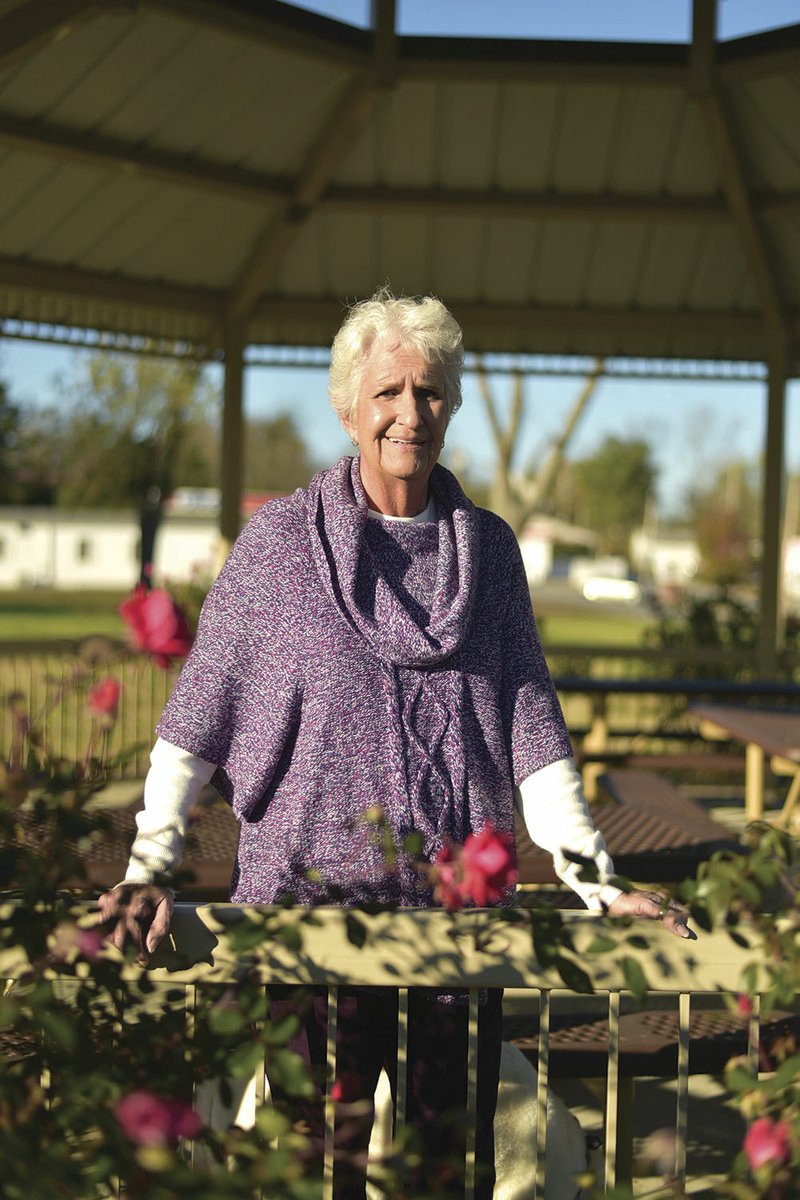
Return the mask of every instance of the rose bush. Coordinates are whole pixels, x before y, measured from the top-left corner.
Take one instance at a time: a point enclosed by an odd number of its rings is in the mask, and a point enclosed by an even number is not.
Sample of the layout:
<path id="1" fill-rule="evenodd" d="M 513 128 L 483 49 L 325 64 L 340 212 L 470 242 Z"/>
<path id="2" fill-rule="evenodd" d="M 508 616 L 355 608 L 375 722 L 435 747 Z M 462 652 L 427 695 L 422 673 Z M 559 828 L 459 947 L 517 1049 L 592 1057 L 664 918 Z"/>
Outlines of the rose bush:
<path id="1" fill-rule="evenodd" d="M 132 646 L 137 650 L 151 655 L 160 666 L 167 667 L 174 659 L 184 657 L 192 646 L 193 636 L 183 609 L 164 588 L 151 588 L 141 585 L 134 589 L 133 594 L 120 604 L 119 611 L 127 626 Z"/>
<path id="2" fill-rule="evenodd" d="M 198 1084 L 224 1089 L 249 1077 L 267 1053 L 286 1093 L 307 1096 L 311 1083 L 301 1061 L 288 1049 L 294 1027 L 270 1021 L 262 978 L 248 967 L 248 952 L 279 938 L 302 947 L 303 925 L 314 915 L 298 911 L 294 926 L 276 926 L 268 911 L 256 921 L 242 921 L 227 934 L 238 968 L 235 988 L 198 987 L 189 1036 L 184 988 L 154 986 L 149 972 L 107 946 L 85 901 L 85 851 L 112 834 L 108 817 L 91 806 L 116 762 L 108 757 L 108 735 L 118 715 L 122 689 L 111 674 L 90 685 L 82 674 L 71 683 L 86 688 L 86 708 L 92 720 L 90 751 L 73 764 L 50 754 L 20 693 L 8 698 L 13 720 L 0 797 L 0 887 L 4 904 L 0 928 L 0 956 L 15 983 L 0 996 L 0 1154 L 3 1194 L 11 1200 L 98 1197 L 110 1194 L 120 1178 L 138 1200 L 178 1195 L 207 1200 L 250 1200 L 261 1192 L 277 1200 L 317 1200 L 320 1186 L 309 1174 L 309 1146 L 302 1130 L 270 1108 L 260 1110 L 253 1130 L 215 1130 L 204 1124 L 191 1099 Z M 723 928 L 753 948 L 754 960 L 731 1007 L 747 1023 L 758 996 L 763 1017 L 776 1005 L 794 1005 L 800 985 L 796 843 L 777 829 L 752 829 L 747 855 L 733 859 L 720 855 L 677 891 L 701 929 Z M 792 1200 L 800 1194 L 800 1053 L 790 1039 L 761 1053 L 761 1075 L 734 1061 L 726 1075 L 734 1101 L 752 1123 L 727 1178 L 716 1189 L 733 1200 Z M 488 825 L 459 847 L 450 845 L 420 874 L 442 905 L 450 910 L 496 903 L 516 879 L 510 839 Z M 573 955 L 569 932 L 556 911 L 519 908 L 488 915 L 477 936 L 488 943 L 504 920 L 527 921 L 539 963 L 557 971 L 566 987 L 587 991 L 588 979 Z M 172 604 L 135 594 L 126 607 L 137 646 L 163 665 L 188 649 L 191 635 Z M 647 930 L 622 921 L 599 933 L 591 952 L 608 956 L 618 951 L 632 991 L 643 996 L 646 985 L 640 959 Z M 399 851 L 377 805 L 364 816 L 385 850 L 387 869 L 394 870 L 398 851 L 413 857 L 419 846 L 412 836 Z M 649 1144 L 652 1163 L 665 1173 L 665 1194 L 682 1194 L 667 1177 L 673 1142 L 666 1136 Z M 357 1081 L 344 1074 L 332 1083 L 331 1096 L 343 1109 L 358 1095 Z M 364 926 L 352 911 L 346 927 L 354 947 L 368 945 Z M 182 1143 L 190 1138 L 203 1147 L 211 1165 L 191 1165 Z M 402 1154 L 391 1165 L 402 1174 Z"/>

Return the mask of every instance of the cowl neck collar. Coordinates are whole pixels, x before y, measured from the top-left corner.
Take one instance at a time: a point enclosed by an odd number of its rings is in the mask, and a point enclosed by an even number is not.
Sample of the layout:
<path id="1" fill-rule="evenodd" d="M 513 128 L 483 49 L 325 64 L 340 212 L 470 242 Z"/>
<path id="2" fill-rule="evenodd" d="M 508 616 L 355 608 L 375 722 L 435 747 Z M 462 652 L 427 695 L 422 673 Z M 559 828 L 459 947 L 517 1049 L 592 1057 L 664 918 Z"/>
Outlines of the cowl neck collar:
<path id="1" fill-rule="evenodd" d="M 356 584 L 362 556 L 373 554 L 364 533 L 368 519 L 367 499 L 361 483 L 358 457 L 344 456 L 328 471 L 321 472 L 312 479 L 308 491 L 308 526 L 314 562 L 326 591 L 349 624 L 366 640 L 375 654 L 385 662 L 399 666 L 428 667 L 443 662 L 458 649 L 467 631 L 473 603 L 479 566 L 480 539 L 476 509 L 451 473 L 437 464 L 429 481 L 436 508 L 438 528 L 438 555 L 430 621 L 423 629 L 376 563 L 380 602 L 366 609 L 358 600 Z"/>

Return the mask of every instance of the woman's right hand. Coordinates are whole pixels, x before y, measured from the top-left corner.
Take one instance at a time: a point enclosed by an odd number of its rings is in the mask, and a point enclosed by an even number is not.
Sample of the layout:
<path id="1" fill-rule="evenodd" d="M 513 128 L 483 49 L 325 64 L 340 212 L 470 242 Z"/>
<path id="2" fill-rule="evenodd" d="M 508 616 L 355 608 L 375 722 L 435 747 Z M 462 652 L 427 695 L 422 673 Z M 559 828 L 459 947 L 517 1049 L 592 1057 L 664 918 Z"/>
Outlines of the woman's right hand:
<path id="1" fill-rule="evenodd" d="M 108 938 L 119 951 L 124 951 L 126 939 L 130 938 L 136 948 L 138 965 L 146 966 L 152 953 L 168 933 L 174 906 L 174 894 L 170 889 L 154 884 L 123 883 L 100 896 L 98 902 L 101 915 L 105 923 L 113 923 Z"/>

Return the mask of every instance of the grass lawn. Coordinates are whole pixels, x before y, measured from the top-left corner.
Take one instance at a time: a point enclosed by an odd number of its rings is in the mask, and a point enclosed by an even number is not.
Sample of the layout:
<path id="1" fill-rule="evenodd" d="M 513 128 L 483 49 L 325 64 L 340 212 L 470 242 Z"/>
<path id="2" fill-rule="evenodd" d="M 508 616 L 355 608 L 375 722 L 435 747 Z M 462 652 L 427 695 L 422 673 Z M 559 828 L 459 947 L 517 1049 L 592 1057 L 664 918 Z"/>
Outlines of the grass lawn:
<path id="1" fill-rule="evenodd" d="M 41 641 L 62 639 L 77 640 L 94 634 L 123 639 L 125 635 L 124 623 L 117 612 L 117 606 L 127 593 L 119 592 L 72 592 L 43 590 L 0 592 L 0 641 L 7 643 Z"/>
<path id="2" fill-rule="evenodd" d="M 117 606 L 127 593 L 117 592 L 68 592 L 43 590 L 0 592 L 0 643 L 56 640 L 77 640 L 95 634 L 121 639 L 125 636 L 124 625 L 117 612 Z M 537 615 L 545 647 L 583 645 L 622 647 L 641 645 L 644 630 L 653 624 L 654 619 L 630 613 L 551 611 L 537 609 Z"/>
<path id="3" fill-rule="evenodd" d="M 650 615 L 643 616 L 627 613 L 614 614 L 602 613 L 566 613 L 562 612 L 549 614 L 544 610 L 537 618 L 544 647 L 559 646 L 636 647 L 642 644 L 645 632 L 654 627 L 657 619 Z"/>

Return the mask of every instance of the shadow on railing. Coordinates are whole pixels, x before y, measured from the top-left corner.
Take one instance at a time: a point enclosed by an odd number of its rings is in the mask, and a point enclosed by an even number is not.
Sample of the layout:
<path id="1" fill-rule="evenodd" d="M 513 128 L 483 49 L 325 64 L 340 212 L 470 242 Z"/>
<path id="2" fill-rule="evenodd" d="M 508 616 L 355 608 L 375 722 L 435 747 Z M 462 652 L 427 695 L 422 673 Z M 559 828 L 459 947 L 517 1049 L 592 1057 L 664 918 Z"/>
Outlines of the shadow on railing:
<path id="1" fill-rule="evenodd" d="M 475 1195 L 476 1045 L 481 989 L 506 989 L 505 1039 L 514 1078 L 500 1083 L 497 1200 L 573 1200 L 576 1163 L 565 1151 L 564 1121 L 579 1129 L 551 1085 L 565 1079 L 589 1079 L 601 1085 L 604 1151 L 596 1167 L 596 1188 L 608 1190 L 634 1177 L 634 1084 L 637 1078 L 659 1076 L 674 1089 L 674 1115 L 661 1133 L 659 1166 L 643 1172 L 670 1180 L 670 1195 L 680 1195 L 692 1173 L 688 1157 L 690 1076 L 722 1073 L 730 1058 L 740 1057 L 740 1070 L 756 1081 L 766 1046 L 798 1036 L 798 1017 L 773 1011 L 760 1022 L 758 990 L 765 980 L 761 943 L 740 924 L 734 938 L 722 929 L 685 942 L 653 924 L 614 921 L 584 913 L 531 909 L 366 911 L 178 903 L 169 935 L 145 971 L 114 951 L 87 947 L 73 925 L 49 938 L 50 955 L 36 966 L 22 949 L 0 953 L 0 976 L 8 980 L 4 1005 L 26 1004 L 33 977 L 83 1001 L 71 1001 L 102 1046 L 86 1053 L 85 1071 L 146 1080 L 150 1087 L 195 1087 L 195 1106 L 221 1140 L 216 1159 L 205 1159 L 206 1141 L 195 1143 L 196 1170 L 237 1157 L 246 1126 L 279 1148 L 292 1131 L 258 1114 L 269 1111 L 266 1057 L 285 1053 L 286 1037 L 269 1030 L 269 989 L 279 985 L 311 985 L 328 994 L 327 1083 L 324 1087 L 324 1196 L 332 1197 L 337 1068 L 335 1037 L 340 989 L 356 987 L 397 989 L 397 1093 L 394 1113 L 382 1108 L 383 1141 L 369 1163 L 378 1194 L 404 1143 L 409 988 L 467 989 L 469 1000 L 466 1197 Z M 47 1008 L 46 1034 L 55 1047 L 53 1059 L 41 1061 L 41 1095 L 64 1097 L 64 1046 L 74 1039 L 64 1015 Z M 36 926 L 30 915 L 6 904 L 0 918 L 29 932 Z M 133 1159 L 151 1171 L 174 1169 L 176 1160 L 158 1160 L 145 1146 Z M 265 1182 L 286 1165 L 280 1155 L 259 1167 Z M 745 1011 L 735 1003 L 746 977 L 750 997 Z M 693 1139 L 708 1148 L 713 1128 L 706 1124 Z M 729 1159 L 732 1116 L 725 1110 Z M 222 1110 L 239 1131 L 219 1125 Z M 219 1196 L 245 1194 L 218 1185 Z M 600 1193 L 584 1178 L 588 1197 Z"/>
<path id="2" fill-rule="evenodd" d="M 500 1166 L 496 1196 L 558 1197 L 559 1162 L 546 1148 L 553 1136 L 550 1082 L 560 1076 L 604 1078 L 604 1142 L 600 1183 L 606 1190 L 632 1177 L 633 1082 L 637 1075 L 660 1075 L 675 1081 L 675 1110 L 669 1145 L 674 1160 L 661 1169 L 682 1188 L 687 1180 L 689 1076 L 699 1070 L 720 1072 L 729 1057 L 744 1053 L 749 1071 L 757 1073 L 760 1035 L 757 1001 L 744 1019 L 724 1009 L 723 994 L 741 991 L 743 970 L 754 951 L 723 933 L 701 934 L 699 941 L 678 940 L 660 926 L 620 924 L 586 914 L 520 910 L 472 910 L 454 914 L 440 910 L 364 911 L 177 904 L 168 945 L 163 943 L 146 974 L 146 1008 L 158 1012 L 186 1008 L 189 1032 L 207 994 L 215 998 L 215 1011 L 230 1010 L 243 983 L 265 989 L 278 984 L 313 985 L 327 989 L 329 1006 L 324 1195 L 333 1196 L 333 1083 L 337 1078 L 335 1034 L 338 990 L 344 986 L 398 988 L 398 1097 L 394 1119 L 396 1137 L 403 1137 L 408 988 L 469 989 L 468 1125 L 475 1117 L 477 1026 L 481 988 L 504 988 L 511 1011 L 506 1020 L 509 1040 L 531 1063 L 527 1080 L 527 1127 L 515 1134 L 516 1180 L 503 1180 Z M 249 1088 L 254 1101 L 262 1102 L 268 1091 L 263 1053 L 252 1064 Z M 467 1138 L 467 1196 L 474 1195 L 474 1139 Z M 22 972 L 25 964 L 4 956 L 0 970 L 8 979 Z M 661 1038 L 642 1037 L 648 1014 L 656 1013 Z M 121 967 L 121 977 L 141 978 L 140 970 L 130 963 Z"/>

